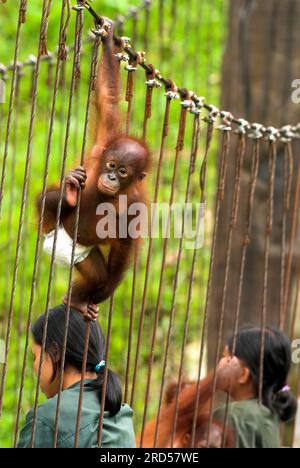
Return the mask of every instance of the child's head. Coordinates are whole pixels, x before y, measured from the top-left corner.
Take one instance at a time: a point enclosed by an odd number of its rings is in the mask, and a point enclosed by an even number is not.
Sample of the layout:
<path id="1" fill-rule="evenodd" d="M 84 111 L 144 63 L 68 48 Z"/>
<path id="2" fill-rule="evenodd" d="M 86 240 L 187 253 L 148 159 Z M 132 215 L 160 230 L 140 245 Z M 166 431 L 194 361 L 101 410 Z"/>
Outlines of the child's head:
<path id="1" fill-rule="evenodd" d="M 49 316 L 47 330 L 47 336 L 45 346 L 45 352 L 41 374 L 40 385 L 42 390 L 48 398 L 55 396 L 58 392 L 59 388 L 59 380 L 62 361 L 66 318 L 66 305 L 61 305 L 49 311 Z M 86 323 L 79 312 L 71 309 L 69 318 L 68 333 L 66 348 L 64 369 L 66 374 L 71 373 L 81 375 L 83 360 L 84 344 L 86 332 Z M 105 359 L 105 339 L 101 329 L 97 322 L 91 322 L 89 344 L 87 356 L 86 370 L 87 376 L 93 379 L 89 386 L 99 389 L 99 398 L 101 398 L 102 386 L 104 379 L 104 372 L 96 373 L 96 367 L 101 361 Z M 122 391 L 118 377 L 110 370 L 108 370 L 108 376 L 105 407 L 112 414 L 116 414 L 120 409 L 122 397 Z M 32 328 L 33 343 L 32 344 L 32 352 L 34 359 L 34 367 L 36 374 L 38 374 L 45 321 L 45 314 L 38 318 Z"/>
<path id="2" fill-rule="evenodd" d="M 275 328 L 267 327 L 265 332 L 264 361 L 263 402 L 271 411 L 277 413 L 282 421 L 287 421 L 293 418 L 297 408 L 297 404 L 296 400 L 287 386 L 287 381 L 292 362 L 291 359 L 292 352 L 290 342 L 287 336 L 281 331 Z M 233 354 L 234 340 L 234 336 L 229 340 L 225 350 L 224 356 L 219 365 L 219 373 L 221 377 L 226 377 L 222 385 L 224 389 L 230 390 L 233 398 L 240 392 L 246 389 L 253 392 L 253 396 L 259 397 L 259 390 L 262 334 L 258 327 L 245 327 L 240 330 L 237 335 L 235 349 Z"/>

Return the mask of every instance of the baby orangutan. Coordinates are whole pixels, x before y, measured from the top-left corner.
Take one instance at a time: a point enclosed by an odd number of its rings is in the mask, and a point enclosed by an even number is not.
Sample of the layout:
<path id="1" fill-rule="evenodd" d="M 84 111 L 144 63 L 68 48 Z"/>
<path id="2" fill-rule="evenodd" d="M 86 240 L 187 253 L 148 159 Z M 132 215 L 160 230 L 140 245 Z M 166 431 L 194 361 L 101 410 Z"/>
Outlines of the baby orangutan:
<path id="1" fill-rule="evenodd" d="M 78 167 L 67 174 L 64 181 L 64 194 L 60 218 L 56 252 L 56 262 L 70 265 L 73 241 L 79 190 L 82 190 L 80 201 L 79 223 L 75 251 L 75 267 L 79 275 L 72 285 L 71 306 L 81 311 L 86 317 L 95 318 L 91 311 L 93 306 L 109 298 L 121 281 L 130 262 L 130 258 L 135 245 L 139 242 L 139 238 L 130 236 L 128 227 L 133 216 L 128 214 L 128 210 L 136 203 L 146 203 L 147 197 L 143 180 L 149 168 L 150 160 L 149 150 L 143 141 L 120 132 L 119 94 L 120 90 L 120 64 L 116 54 L 113 36 L 113 27 L 109 24 L 105 24 L 109 35 L 103 39 L 103 51 L 97 78 L 95 107 L 96 111 L 94 144 L 90 152 L 85 155 L 84 167 Z M 43 230 L 46 235 L 45 249 L 48 253 L 52 253 L 60 191 L 60 186 L 47 189 L 43 222 Z M 115 216 L 116 231 L 114 236 L 99 236 L 99 221 Z M 127 211 L 120 207 L 120 196 L 127 197 Z M 41 215 L 42 199 L 40 194 L 37 203 L 38 210 Z M 125 232 L 120 233 L 120 217 L 125 225 Z M 108 259 L 103 252 L 103 248 L 108 250 Z M 98 210 L 102 205 L 106 209 Z M 64 303 L 68 302 L 65 296 Z"/>
<path id="2" fill-rule="evenodd" d="M 198 414 L 196 420 L 195 442 L 194 448 L 221 448 L 223 444 L 224 429 L 221 423 L 214 420 L 209 431 L 209 416 L 213 385 L 213 379 L 211 375 L 200 382 L 200 390 Z M 197 394 L 197 382 L 189 382 L 185 381 L 182 384 L 179 396 L 179 407 L 175 434 L 173 442 L 173 448 L 191 448 L 194 420 L 195 407 Z M 158 434 L 157 448 L 170 448 L 173 430 L 178 383 L 171 383 L 166 391 L 164 404 L 161 411 Z M 154 448 L 154 437 L 157 419 L 155 418 L 146 425 L 143 443 L 144 448 Z M 235 444 L 234 436 L 231 429 L 227 428 L 224 444 L 224 448 L 233 448 Z M 140 446 L 140 436 L 137 441 L 138 446 Z M 209 439 L 207 443 L 208 435 L 209 433 Z"/>

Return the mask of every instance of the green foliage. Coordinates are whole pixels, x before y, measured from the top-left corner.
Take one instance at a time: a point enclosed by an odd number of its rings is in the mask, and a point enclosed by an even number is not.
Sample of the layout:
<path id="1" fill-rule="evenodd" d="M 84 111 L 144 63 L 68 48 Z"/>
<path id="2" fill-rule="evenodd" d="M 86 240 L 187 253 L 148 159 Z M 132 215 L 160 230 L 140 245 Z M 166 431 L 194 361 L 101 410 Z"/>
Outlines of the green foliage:
<path id="1" fill-rule="evenodd" d="M 218 105 L 220 70 L 225 27 L 224 0 L 178 2 L 177 21 L 171 17 L 172 0 L 166 0 L 164 4 L 164 34 L 160 36 L 158 1 L 153 1 L 149 27 L 149 47 L 146 60 L 158 67 L 164 76 L 173 78 L 178 85 L 192 88 L 200 95 L 205 95 Z M 12 330 L 6 380 L 3 416 L 0 423 L 0 447 L 9 447 L 12 443 L 24 350 L 36 244 L 37 227 L 35 209 L 35 198 L 42 188 L 53 91 L 54 63 L 50 82 L 48 63 L 43 59 L 39 80 L 28 195 L 24 219 L 16 288 L 13 303 Z M 2 257 L 0 280 L 2 319 L 0 325 L 1 338 L 5 336 L 9 306 L 11 301 L 12 274 L 14 265 L 27 151 L 27 140 L 30 118 L 32 68 L 25 67 L 16 102 L 8 154 L 7 171 L 0 232 L 0 250 Z M 167 379 L 178 374 L 186 314 L 189 309 L 188 345 L 184 360 L 184 370 L 191 377 L 197 377 L 199 345 L 201 333 L 210 252 L 211 222 L 214 198 L 217 139 L 216 135 L 209 157 L 208 182 L 208 201 L 206 209 L 206 239 L 204 247 L 197 252 L 192 299 L 188 309 L 188 287 L 190 279 L 193 251 L 183 248 L 176 297 L 176 309 L 167 369 Z M 144 406 L 149 354 L 162 265 L 163 239 L 154 239 L 149 284 L 135 400 L 136 427 L 139 432 Z M 151 395 L 159 395 L 165 344 L 174 292 L 174 285 L 179 239 L 170 239 L 167 250 L 166 265 L 155 351 Z M 115 297 L 110 367 L 116 370 L 125 382 L 129 323 L 132 295 L 132 271 L 130 270 Z M 48 183 L 55 183 L 59 178 L 64 145 L 72 63 L 71 52 L 66 65 L 64 82 L 60 82 L 52 141 Z M 90 45 L 83 48 L 80 84 L 75 95 L 68 148 L 68 167 L 72 167 L 80 154 L 90 66 Z M 13 59 L 19 2 L 0 4 L 0 63 L 9 64 Z M 164 90 L 154 90 L 152 118 L 149 123 L 147 140 L 153 152 L 153 167 L 149 181 L 150 194 L 153 198 L 165 103 Z M 42 0 L 29 0 L 26 22 L 21 30 L 20 61 L 27 60 L 29 54 L 37 54 Z M 176 101 L 172 106 L 170 128 L 163 167 L 159 201 L 169 202 L 180 107 Z M 49 258 L 41 252 L 33 305 L 33 319 L 44 310 L 49 282 Z M 144 283 L 148 242 L 145 241 L 140 258 L 134 312 L 134 328 L 131 367 L 132 376 Z M 176 202 L 184 202 L 189 165 L 192 127 L 192 115 L 188 120 L 185 149 L 180 159 L 176 189 Z M 132 128 L 134 134 L 140 135 L 144 116 L 145 76 L 140 69 L 136 79 Z M 103 0 L 93 2 L 94 9 L 101 14 L 112 17 L 126 12 L 131 2 Z M 22 408 L 22 419 L 33 404 L 36 390 L 30 357 L 26 374 Z M 48 32 L 48 49 L 55 52 L 58 40 L 60 9 L 60 1 L 53 3 Z M 191 184 L 191 201 L 200 201 L 199 184 L 199 173 L 206 141 L 206 127 L 203 123 L 198 160 Z M 67 287 L 68 271 L 56 268 L 52 290 L 50 307 L 59 302 Z M 2 167 L 5 126 L 8 105 L 0 106 L 0 163 Z M 141 13 L 137 26 L 136 50 L 144 49 L 145 15 Z M 101 326 L 106 330 L 109 302 L 101 306 Z M 73 10 L 68 35 L 68 45 L 73 42 L 75 15 Z M 130 37 L 133 32 L 133 21 L 128 19 L 123 32 Z M 149 417 L 156 412 L 157 398 L 150 398 Z M 86 12 L 84 36 L 92 25 L 92 20 Z M 6 93 L 8 102 L 10 83 L 9 79 Z M 126 104 L 121 103 L 125 117 Z M 126 76 L 124 71 L 123 76 L 125 88 Z"/>

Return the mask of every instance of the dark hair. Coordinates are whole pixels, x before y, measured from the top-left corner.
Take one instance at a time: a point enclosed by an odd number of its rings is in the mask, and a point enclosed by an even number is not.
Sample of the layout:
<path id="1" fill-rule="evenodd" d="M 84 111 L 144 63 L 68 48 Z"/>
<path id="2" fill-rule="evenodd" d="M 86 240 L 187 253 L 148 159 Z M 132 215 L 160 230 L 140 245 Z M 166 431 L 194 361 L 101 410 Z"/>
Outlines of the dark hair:
<path id="1" fill-rule="evenodd" d="M 65 332 L 66 314 L 67 309 L 65 305 L 60 305 L 50 310 L 47 331 L 47 336 L 45 346 L 45 350 L 50 356 L 54 366 L 54 372 L 53 381 L 61 367 L 61 359 Z M 71 366 L 82 372 L 84 344 L 86 331 L 86 323 L 81 315 L 78 311 L 71 309 L 70 312 L 67 342 L 64 368 Z M 89 372 L 95 372 L 95 366 L 105 359 L 105 339 L 102 330 L 97 322 L 91 322 L 90 327 L 90 334 L 86 370 Z M 121 408 L 122 396 L 122 391 L 119 379 L 115 373 L 108 369 L 108 376 L 105 403 L 105 410 L 109 411 L 111 415 L 117 414 Z M 41 347 L 45 321 L 45 313 L 37 319 L 32 328 L 32 333 L 34 341 Z M 99 392 L 99 398 L 101 402 L 102 387 L 104 380 L 104 373 L 102 370 L 96 379 L 85 385 L 93 388 L 97 388 Z"/>
<path id="2" fill-rule="evenodd" d="M 264 362 L 263 395 L 263 404 L 269 408 L 274 413 L 278 414 L 280 420 L 285 422 L 291 420 L 295 416 L 297 409 L 297 401 L 290 391 L 282 391 L 287 384 L 287 381 L 292 362 L 291 358 L 292 354 L 291 345 L 287 336 L 281 330 L 267 326 L 265 333 Z M 238 332 L 234 355 L 242 361 L 249 370 L 258 395 L 259 389 L 262 332 L 258 327 L 246 326 Z M 232 337 L 228 343 L 229 350 L 232 354 L 233 348 L 234 338 Z"/>

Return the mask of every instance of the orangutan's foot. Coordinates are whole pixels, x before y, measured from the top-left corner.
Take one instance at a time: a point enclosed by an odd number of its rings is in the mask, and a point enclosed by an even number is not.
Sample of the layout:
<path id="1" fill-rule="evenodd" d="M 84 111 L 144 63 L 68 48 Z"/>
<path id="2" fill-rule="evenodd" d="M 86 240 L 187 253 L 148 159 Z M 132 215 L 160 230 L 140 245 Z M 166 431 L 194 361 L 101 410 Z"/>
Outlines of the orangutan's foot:
<path id="1" fill-rule="evenodd" d="M 80 312 L 83 316 L 85 320 L 90 321 L 97 321 L 99 313 L 99 307 L 95 304 L 91 304 L 84 302 L 73 302 L 71 301 L 70 307 Z M 66 295 L 63 299 L 63 303 L 68 306 L 68 299 Z"/>

